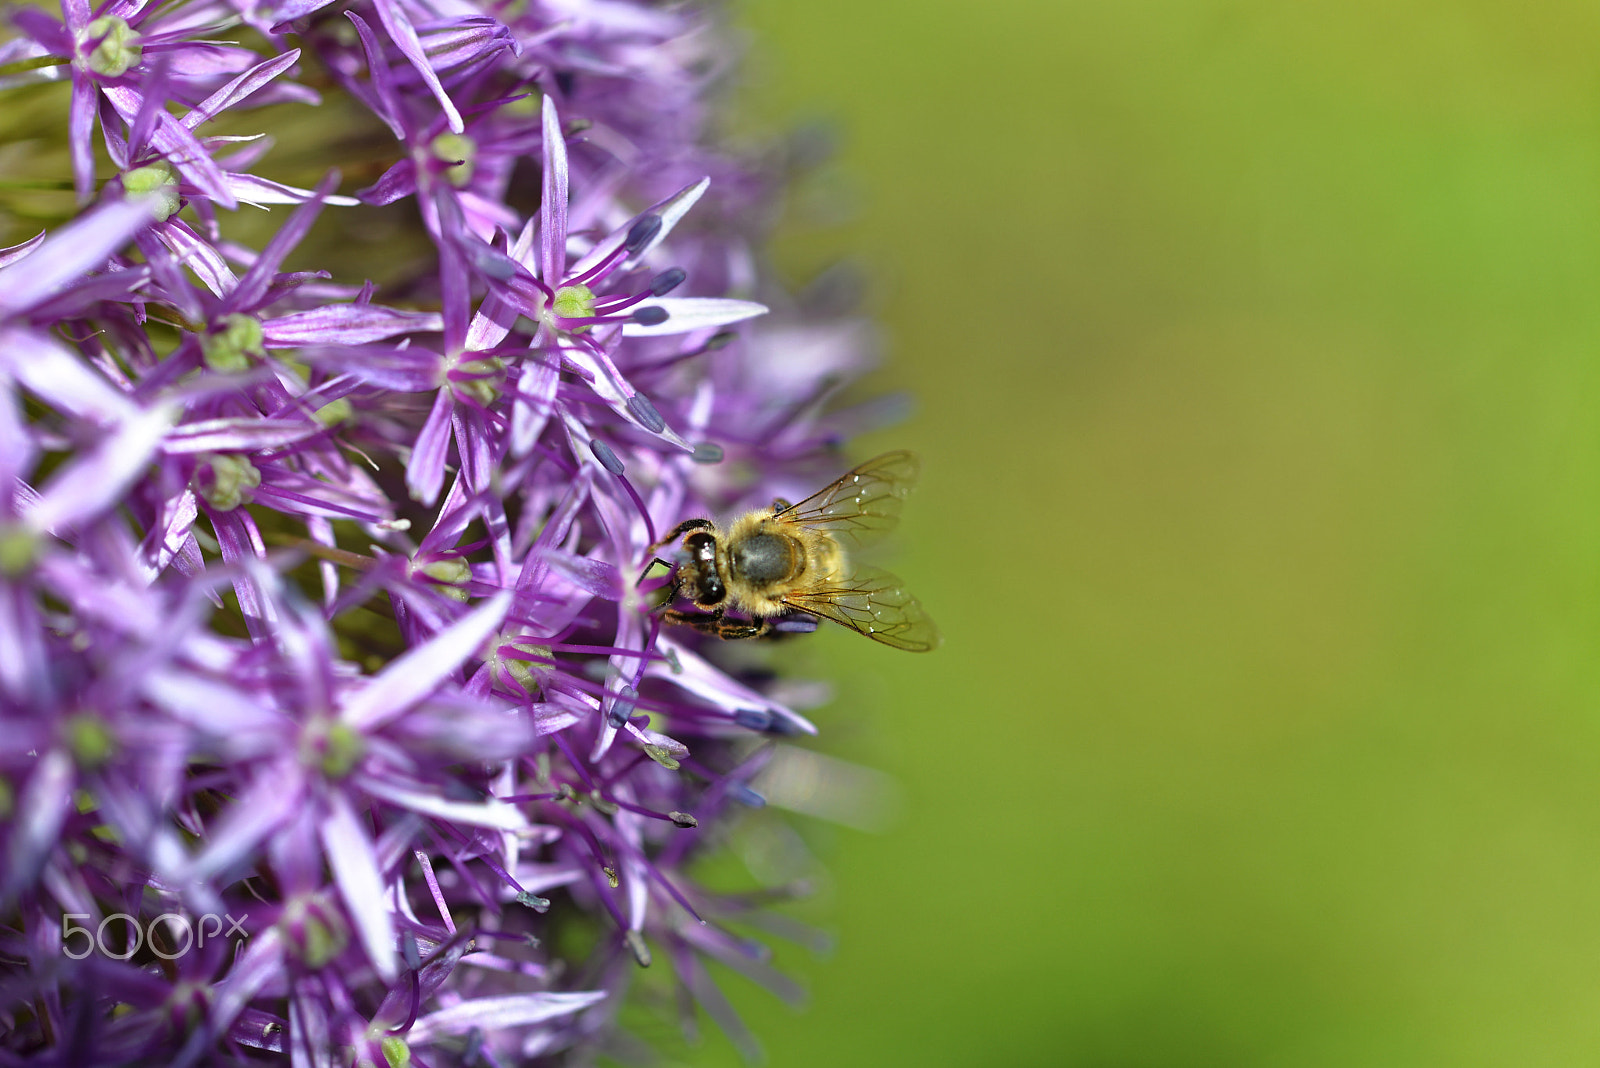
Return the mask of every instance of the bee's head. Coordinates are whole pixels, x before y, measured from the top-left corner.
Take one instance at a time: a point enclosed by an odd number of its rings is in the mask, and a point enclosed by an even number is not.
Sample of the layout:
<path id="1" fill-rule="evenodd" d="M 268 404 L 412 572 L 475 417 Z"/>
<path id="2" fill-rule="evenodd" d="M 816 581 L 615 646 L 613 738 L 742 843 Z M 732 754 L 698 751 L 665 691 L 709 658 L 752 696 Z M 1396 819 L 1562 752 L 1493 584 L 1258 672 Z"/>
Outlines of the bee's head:
<path id="1" fill-rule="evenodd" d="M 726 598 L 726 590 L 717 567 L 718 542 L 716 536 L 704 531 L 697 531 L 684 538 L 682 551 L 678 554 L 683 591 L 694 603 L 703 607 L 719 604 Z"/>

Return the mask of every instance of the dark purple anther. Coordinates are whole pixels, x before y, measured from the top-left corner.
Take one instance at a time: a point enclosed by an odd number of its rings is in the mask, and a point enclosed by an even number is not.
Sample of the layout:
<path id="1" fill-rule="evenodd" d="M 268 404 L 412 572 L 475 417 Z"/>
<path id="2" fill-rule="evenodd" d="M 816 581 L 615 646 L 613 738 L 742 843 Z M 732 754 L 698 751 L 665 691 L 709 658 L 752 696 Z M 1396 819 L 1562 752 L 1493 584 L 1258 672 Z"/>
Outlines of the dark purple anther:
<path id="1" fill-rule="evenodd" d="M 623 463 L 606 443 L 598 439 L 591 439 L 590 447 L 596 459 L 611 473 L 621 477 L 625 472 L 625 467 Z"/>
<path id="2" fill-rule="evenodd" d="M 685 281 L 687 276 L 685 271 L 681 268 L 673 267 L 659 273 L 652 280 L 650 286 L 650 292 L 657 297 L 663 296 L 675 289 Z"/>
<path id="3" fill-rule="evenodd" d="M 773 718 L 769 711 L 762 709 L 752 709 L 742 708 L 735 711 L 734 722 L 738 725 L 750 730 L 764 732 L 772 726 Z"/>
<path id="4" fill-rule="evenodd" d="M 663 221 L 659 215 L 653 213 L 640 217 L 630 229 L 625 240 L 625 247 L 629 254 L 636 254 L 653 240 L 662 229 Z"/>
<path id="5" fill-rule="evenodd" d="M 669 317 L 668 311 L 664 308 L 657 306 L 647 306 L 639 308 L 632 313 L 632 320 L 641 325 L 650 326 L 658 325 L 666 321 Z"/>
<path id="6" fill-rule="evenodd" d="M 627 401 L 627 408 L 643 427 L 652 433 L 660 433 L 665 427 L 665 421 L 648 397 L 641 393 L 636 393 Z"/>
<path id="7" fill-rule="evenodd" d="M 414 935 L 411 931 L 407 930 L 402 933 L 401 945 L 403 959 L 407 970 L 413 972 L 419 971 L 421 967 L 421 961 L 418 946 Z"/>
<path id="8" fill-rule="evenodd" d="M 624 685 L 617 693 L 608 714 L 608 722 L 613 728 L 622 729 L 627 723 L 634 709 L 637 698 L 637 692 L 631 685 Z"/>

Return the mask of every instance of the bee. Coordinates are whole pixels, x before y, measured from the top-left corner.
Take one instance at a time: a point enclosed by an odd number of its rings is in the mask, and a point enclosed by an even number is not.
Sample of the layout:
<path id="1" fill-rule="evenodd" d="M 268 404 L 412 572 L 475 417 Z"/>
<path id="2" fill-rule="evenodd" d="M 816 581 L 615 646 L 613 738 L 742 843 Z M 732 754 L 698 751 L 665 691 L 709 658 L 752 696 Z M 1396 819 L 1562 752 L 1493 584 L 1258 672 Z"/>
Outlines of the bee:
<path id="1" fill-rule="evenodd" d="M 724 639 L 756 638 L 772 633 L 777 619 L 794 612 L 830 620 L 884 644 L 910 651 L 930 651 L 941 642 L 936 626 L 895 575 L 851 561 L 846 551 L 877 539 L 893 527 L 919 471 L 919 460 L 910 452 L 896 450 L 863 463 L 818 492 L 794 504 L 778 499 L 770 507 L 748 512 L 723 529 L 707 518 L 688 519 L 652 547 L 654 551 L 682 538 L 675 574 L 665 601 L 658 608 L 667 622 L 689 626 Z M 679 595 L 693 603 L 698 612 L 672 608 Z M 726 617 L 729 610 L 744 615 L 747 620 Z"/>

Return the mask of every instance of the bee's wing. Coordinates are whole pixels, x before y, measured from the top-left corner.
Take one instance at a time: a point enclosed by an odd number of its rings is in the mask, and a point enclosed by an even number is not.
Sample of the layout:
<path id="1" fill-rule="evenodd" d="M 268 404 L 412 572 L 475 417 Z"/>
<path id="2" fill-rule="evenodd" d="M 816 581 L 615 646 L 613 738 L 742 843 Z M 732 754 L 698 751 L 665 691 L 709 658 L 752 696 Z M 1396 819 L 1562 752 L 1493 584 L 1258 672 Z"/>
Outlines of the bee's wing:
<path id="1" fill-rule="evenodd" d="M 942 641 L 937 628 L 916 599 L 905 591 L 903 583 L 891 573 L 873 567 L 856 567 L 851 575 L 823 586 L 806 589 L 784 596 L 783 601 L 788 608 L 825 618 L 885 644 L 910 651 L 930 651 Z"/>
<path id="2" fill-rule="evenodd" d="M 825 488 L 777 513 L 775 517 L 823 530 L 856 544 L 867 544 L 892 529 L 897 522 L 906 496 L 915 483 L 920 467 L 917 457 L 908 451 L 896 451 L 881 455 L 858 466 Z"/>

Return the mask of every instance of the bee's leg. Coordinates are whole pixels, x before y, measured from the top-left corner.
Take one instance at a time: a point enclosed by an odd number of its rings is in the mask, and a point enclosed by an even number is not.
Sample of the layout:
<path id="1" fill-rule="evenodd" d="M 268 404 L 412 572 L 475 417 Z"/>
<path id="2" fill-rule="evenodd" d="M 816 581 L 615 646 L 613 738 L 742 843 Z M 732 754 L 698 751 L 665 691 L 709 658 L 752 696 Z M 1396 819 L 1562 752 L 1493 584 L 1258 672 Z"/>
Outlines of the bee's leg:
<path id="1" fill-rule="evenodd" d="M 662 618 L 664 622 L 687 626 L 704 633 L 719 633 L 723 619 L 723 612 L 720 608 L 711 613 L 686 611 L 667 607 L 672 602 L 668 601 L 663 605 Z"/>
<path id="2" fill-rule="evenodd" d="M 649 548 L 653 552 L 670 543 L 692 530 L 714 528 L 715 524 L 711 520 L 702 518 L 696 518 L 683 521 L 664 537 L 652 544 Z"/>
<path id="3" fill-rule="evenodd" d="M 672 612 L 671 606 L 678 597 L 682 584 L 682 578 L 675 574 L 672 583 L 666 589 L 666 596 L 651 610 L 651 614 Z M 680 622 L 682 621 L 669 618 L 668 622 Z M 664 614 L 663 618 L 667 618 Z"/>
<path id="4" fill-rule="evenodd" d="M 651 560 L 644 566 L 639 577 L 635 582 L 635 586 L 642 584 L 649 573 L 657 563 L 666 567 L 670 570 L 676 566 L 673 563 L 658 556 L 653 556 Z M 676 581 L 673 586 L 676 587 Z"/>
<path id="5" fill-rule="evenodd" d="M 726 640 L 761 638 L 774 632 L 771 618 L 761 618 L 747 623 L 742 623 L 727 621 L 723 621 L 720 629 L 716 632 L 718 636 Z"/>
<path id="6" fill-rule="evenodd" d="M 749 622 L 726 620 L 721 609 L 711 613 L 698 613 L 669 609 L 663 613 L 663 621 L 689 626 L 703 633 L 712 634 L 724 640 L 735 640 L 762 637 L 772 631 L 772 619 L 765 618 Z"/>

